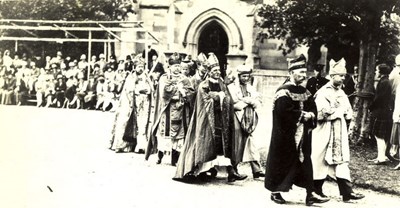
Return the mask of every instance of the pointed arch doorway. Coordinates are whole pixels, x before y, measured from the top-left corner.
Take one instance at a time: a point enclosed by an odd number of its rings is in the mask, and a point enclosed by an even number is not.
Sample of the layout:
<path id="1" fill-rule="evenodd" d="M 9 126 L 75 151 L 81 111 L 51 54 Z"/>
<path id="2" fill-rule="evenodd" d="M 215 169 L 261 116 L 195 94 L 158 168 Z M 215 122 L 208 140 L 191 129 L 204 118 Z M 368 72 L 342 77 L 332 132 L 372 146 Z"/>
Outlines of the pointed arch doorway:
<path id="1" fill-rule="evenodd" d="M 212 21 L 207 24 L 201 32 L 199 37 L 198 44 L 198 51 L 199 53 L 203 52 L 208 58 L 208 53 L 213 52 L 217 57 L 219 61 L 222 74 L 224 78 L 225 74 L 227 62 L 226 54 L 228 54 L 229 48 L 229 42 L 227 33 L 224 29 L 217 21 Z"/>

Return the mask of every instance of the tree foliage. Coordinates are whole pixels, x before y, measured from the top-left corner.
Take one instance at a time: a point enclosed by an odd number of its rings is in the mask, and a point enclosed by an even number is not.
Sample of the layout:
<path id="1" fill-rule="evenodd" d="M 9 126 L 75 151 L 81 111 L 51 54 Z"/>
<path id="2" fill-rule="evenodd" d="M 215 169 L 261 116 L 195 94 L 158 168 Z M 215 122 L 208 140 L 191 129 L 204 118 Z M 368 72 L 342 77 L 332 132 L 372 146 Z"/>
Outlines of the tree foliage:
<path id="1" fill-rule="evenodd" d="M 90 20 L 93 21 L 100 21 L 123 20 L 128 12 L 133 12 L 134 3 L 138 2 L 135 0 L 20 0 L 16 1 L 0 1 L 0 18 L 7 19 L 49 20 L 82 21 Z M 75 50 L 76 54 L 88 49 L 85 43 L 71 43 L 71 42 L 62 44 L 43 42 L 24 42 L 23 47 L 31 53 L 38 53 L 38 49 L 45 48 L 48 52 L 43 52 L 47 54 L 53 53 L 54 50 Z M 69 37 L 71 36 L 63 31 L 31 31 L 39 37 Z M 20 30 L 6 30 L 4 31 L 0 31 L 0 35 L 23 37 L 29 36 L 26 31 Z M 2 50 L 12 48 L 14 42 L 8 41 L 2 44 Z M 74 31 L 73 34 L 78 37 L 87 38 L 88 34 L 85 32 Z M 93 32 L 93 38 L 104 38 L 106 34 L 105 32 Z M 94 43 L 93 46 L 95 51 L 96 46 L 102 47 L 102 44 Z M 79 26 L 77 25 L 66 25 L 58 24 L 58 26 Z"/>
<path id="2" fill-rule="evenodd" d="M 122 19 L 125 14 L 123 13 L 132 10 L 132 4 L 137 1 L 117 0 L 19 0 L 17 1 L 6 1 L 1 3 L 0 12 L 0 16 L 4 19 L 24 19 L 47 20 L 100 20 L 113 20 Z"/>
<path id="3" fill-rule="evenodd" d="M 356 97 L 353 104 L 355 112 L 350 127 L 350 133 L 353 141 L 360 141 L 369 136 L 369 117 L 368 108 L 374 94 L 374 86 L 375 64 L 385 62 L 392 65 L 395 55 L 399 53 L 399 19 L 394 20 L 400 13 L 400 1 L 396 0 L 277 0 L 275 4 L 262 6 L 259 10 L 260 19 L 258 25 L 260 29 L 259 38 L 276 38 L 284 41 L 280 48 L 285 55 L 300 45 L 309 46 L 309 65 L 315 63 L 320 57 L 320 46 L 325 45 L 328 49 L 328 58 L 337 60 L 343 57 L 346 59 L 348 71 L 352 70 L 356 64 L 359 68 L 358 82 L 356 92 Z"/>
<path id="4" fill-rule="evenodd" d="M 363 28 L 370 27 L 369 22 L 373 13 L 378 13 L 382 20 L 378 31 L 374 31 L 382 47 L 380 59 L 386 59 L 381 61 L 387 61 L 387 55 L 399 52 L 398 46 L 399 40 L 398 23 L 391 19 L 393 13 L 400 14 L 400 1 L 394 0 L 382 0 L 378 1 L 370 0 L 278 0 L 275 4 L 261 6 L 258 14 L 261 18 L 257 25 L 262 29 L 259 34 L 259 38 L 273 38 L 285 40 L 279 48 L 285 55 L 300 45 L 310 46 L 314 44 L 324 45 L 334 50 L 339 46 L 342 50 L 337 50 L 338 56 L 351 46 L 357 47 L 360 40 L 367 38 Z"/>

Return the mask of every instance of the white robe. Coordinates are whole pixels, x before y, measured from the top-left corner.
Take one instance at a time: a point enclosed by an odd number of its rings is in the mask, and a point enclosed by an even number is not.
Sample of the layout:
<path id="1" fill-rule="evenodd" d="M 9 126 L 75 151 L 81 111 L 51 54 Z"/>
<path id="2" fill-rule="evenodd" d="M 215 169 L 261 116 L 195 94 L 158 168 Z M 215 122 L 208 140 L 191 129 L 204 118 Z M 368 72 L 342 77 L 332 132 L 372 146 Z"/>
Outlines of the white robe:
<path id="1" fill-rule="evenodd" d="M 243 109 L 249 105 L 243 101 L 244 97 L 245 97 L 242 92 L 239 83 L 235 82 L 228 86 L 228 89 L 231 94 L 232 99 L 234 104 L 235 111 L 235 115 L 238 119 L 240 121 L 242 120 L 243 114 Z M 243 158 L 242 162 L 258 161 L 260 160 L 260 156 L 256 142 L 255 142 L 252 134 L 250 134 L 247 139 L 246 141 L 245 148 L 243 154 Z M 261 98 L 259 94 L 253 86 L 249 84 L 247 84 L 246 88 L 248 89 L 247 90 L 250 95 L 247 99 L 251 99 L 253 101 L 254 105 L 254 109 L 257 113 L 257 109 L 261 104 Z M 235 124 L 236 127 L 237 125 L 240 129 L 240 124 Z"/>
<path id="2" fill-rule="evenodd" d="M 311 156 L 313 167 L 314 180 L 320 180 L 325 179 L 328 175 L 333 178 L 337 178 L 337 177 L 351 181 L 349 166 L 350 154 L 348 134 L 346 123 L 346 119 L 350 119 L 353 113 L 352 110 L 351 105 L 346 95 L 342 89 L 337 89 L 332 86 L 332 84 L 327 84 L 318 91 L 315 96 L 315 100 L 318 111 L 318 121 L 317 126 L 312 133 L 312 151 Z M 341 120 L 341 133 L 342 137 L 341 144 L 343 162 L 339 164 L 328 164 L 328 161 L 331 159 L 328 151 L 332 153 L 332 148 L 329 144 L 331 133 L 332 121 L 338 118 Z"/>

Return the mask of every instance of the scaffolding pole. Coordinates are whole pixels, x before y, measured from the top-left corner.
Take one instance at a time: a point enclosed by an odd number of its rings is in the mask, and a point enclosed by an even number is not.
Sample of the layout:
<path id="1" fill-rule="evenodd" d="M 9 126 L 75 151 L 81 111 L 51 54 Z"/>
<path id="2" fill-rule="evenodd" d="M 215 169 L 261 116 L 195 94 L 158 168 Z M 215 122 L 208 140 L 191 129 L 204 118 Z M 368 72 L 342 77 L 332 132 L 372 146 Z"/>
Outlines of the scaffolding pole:
<path id="1" fill-rule="evenodd" d="M 88 36 L 89 41 L 88 42 L 88 55 L 87 60 L 89 60 L 91 60 L 91 53 L 92 43 L 91 41 L 92 37 L 92 33 L 91 31 L 87 32 L 89 33 Z M 89 80 L 90 74 L 90 64 L 89 64 L 88 65 L 88 71 L 87 77 Z M 90 62 L 88 61 L 88 63 Z"/>

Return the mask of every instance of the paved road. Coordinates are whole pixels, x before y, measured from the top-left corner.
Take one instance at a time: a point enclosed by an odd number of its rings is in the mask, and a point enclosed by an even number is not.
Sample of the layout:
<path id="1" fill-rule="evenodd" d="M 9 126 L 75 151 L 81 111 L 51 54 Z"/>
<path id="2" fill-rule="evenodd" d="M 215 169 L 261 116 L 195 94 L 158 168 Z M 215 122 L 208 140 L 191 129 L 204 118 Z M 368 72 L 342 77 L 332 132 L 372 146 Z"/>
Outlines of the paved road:
<path id="1" fill-rule="evenodd" d="M 107 149 L 113 117 L 112 113 L 105 112 L 62 109 L 49 109 L 30 107 L 0 106 L 0 208 L 100 208 L 116 207 L 120 208 L 145 207 L 185 208 L 190 207 L 244 207 L 248 206 L 257 207 L 304 207 L 305 192 L 296 186 L 289 194 L 282 195 L 291 203 L 287 205 L 279 205 L 272 203 L 268 198 L 270 193 L 263 188 L 263 181 L 250 178 L 244 181 L 226 184 L 226 173 L 221 173 L 215 181 L 205 184 L 187 184 L 171 180 L 175 170 L 174 167 L 168 165 L 169 157 L 165 158 L 163 164 L 155 165 L 156 156 L 152 156 L 149 161 L 144 161 L 144 155 L 129 153 L 117 154 Z M 323 207 L 343 208 L 352 207 L 400 207 L 400 197 L 365 190 L 358 190 L 366 195 L 366 198 L 356 203 L 344 203 L 339 200 L 337 187 L 328 182 L 325 186 L 325 192 L 332 197 L 331 201 L 320 206 Z M 240 172 L 250 174 L 250 167 L 246 165 L 239 167 Z"/>

